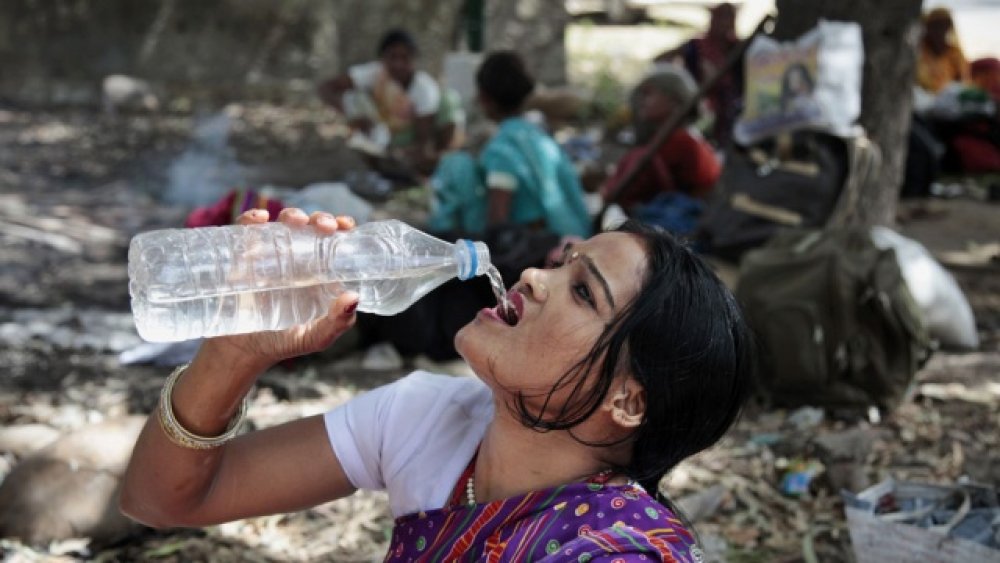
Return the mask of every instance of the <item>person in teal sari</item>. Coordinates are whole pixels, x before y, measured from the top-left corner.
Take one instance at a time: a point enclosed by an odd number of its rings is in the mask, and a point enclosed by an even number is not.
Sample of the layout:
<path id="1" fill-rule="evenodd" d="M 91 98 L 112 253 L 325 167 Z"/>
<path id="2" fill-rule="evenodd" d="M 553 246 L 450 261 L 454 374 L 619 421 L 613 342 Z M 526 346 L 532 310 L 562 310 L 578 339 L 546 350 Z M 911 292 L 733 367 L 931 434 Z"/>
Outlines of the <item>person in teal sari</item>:
<path id="1" fill-rule="evenodd" d="M 476 75 L 479 104 L 487 117 L 498 123 L 498 130 L 476 158 L 466 152 L 456 152 L 443 157 L 431 181 L 433 191 L 432 212 L 429 226 L 432 231 L 458 231 L 474 234 L 483 232 L 487 227 L 503 224 L 527 225 L 546 229 L 558 235 L 589 236 L 591 228 L 581 186 L 573 165 L 552 137 L 522 116 L 523 104 L 534 88 L 534 81 L 520 56 L 514 52 L 494 52 L 485 58 Z"/>

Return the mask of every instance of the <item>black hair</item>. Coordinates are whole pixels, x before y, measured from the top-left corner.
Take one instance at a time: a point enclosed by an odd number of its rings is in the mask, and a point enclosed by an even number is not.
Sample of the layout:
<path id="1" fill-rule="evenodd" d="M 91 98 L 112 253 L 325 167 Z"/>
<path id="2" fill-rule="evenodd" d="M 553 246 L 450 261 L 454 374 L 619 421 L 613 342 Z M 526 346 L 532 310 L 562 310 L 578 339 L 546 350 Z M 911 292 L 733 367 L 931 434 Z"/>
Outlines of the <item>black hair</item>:
<path id="1" fill-rule="evenodd" d="M 476 83 L 480 91 L 496 104 L 501 111 L 508 112 L 517 111 L 535 88 L 535 80 L 527 69 L 521 56 L 511 51 L 496 51 L 487 56 L 481 64 L 476 74 Z"/>
<path id="2" fill-rule="evenodd" d="M 755 342 L 734 297 L 705 262 L 664 230 L 630 221 L 617 230 L 638 236 L 647 251 L 647 271 L 640 291 L 609 323 L 587 355 L 557 381 L 546 397 L 550 399 L 561 388 L 570 388 L 569 398 L 553 418 L 543 418 L 549 400 L 538 413 L 531 413 L 520 395 L 514 406 L 524 425 L 540 431 L 571 430 L 598 409 L 624 365 L 645 391 L 646 407 L 644 419 L 636 431 L 626 438 L 632 445 L 632 458 L 626 466 L 617 468 L 655 495 L 660 479 L 680 461 L 716 443 L 734 422 L 752 388 L 756 364 Z M 597 377 L 585 377 L 596 365 Z"/>
<path id="3" fill-rule="evenodd" d="M 388 31 L 383 35 L 378 44 L 377 54 L 380 58 L 384 54 L 386 50 L 395 45 L 400 44 L 410 49 L 413 54 L 418 54 L 419 50 L 415 40 L 411 33 L 401 28 L 396 28 Z"/>
<path id="4" fill-rule="evenodd" d="M 811 93 L 815 88 L 814 80 L 810 71 L 806 65 L 802 63 L 792 63 L 785 71 L 782 77 L 782 81 L 780 97 L 780 106 L 782 111 L 786 111 L 790 103 L 799 94 L 791 90 L 791 84 L 792 76 L 797 73 L 805 81 L 808 92 Z"/>

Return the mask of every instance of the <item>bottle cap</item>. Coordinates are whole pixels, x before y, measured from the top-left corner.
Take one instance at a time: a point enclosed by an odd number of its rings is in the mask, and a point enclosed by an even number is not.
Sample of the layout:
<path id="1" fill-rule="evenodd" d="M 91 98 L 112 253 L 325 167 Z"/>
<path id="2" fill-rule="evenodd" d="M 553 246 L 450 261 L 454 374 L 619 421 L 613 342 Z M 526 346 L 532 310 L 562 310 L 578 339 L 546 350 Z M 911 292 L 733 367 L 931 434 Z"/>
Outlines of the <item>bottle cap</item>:
<path id="1" fill-rule="evenodd" d="M 467 280 L 473 277 L 485 274 L 491 263 L 489 250 L 485 243 L 478 241 L 474 242 L 466 239 L 459 239 L 456 243 L 456 255 L 458 264 L 458 278 L 462 280 Z"/>

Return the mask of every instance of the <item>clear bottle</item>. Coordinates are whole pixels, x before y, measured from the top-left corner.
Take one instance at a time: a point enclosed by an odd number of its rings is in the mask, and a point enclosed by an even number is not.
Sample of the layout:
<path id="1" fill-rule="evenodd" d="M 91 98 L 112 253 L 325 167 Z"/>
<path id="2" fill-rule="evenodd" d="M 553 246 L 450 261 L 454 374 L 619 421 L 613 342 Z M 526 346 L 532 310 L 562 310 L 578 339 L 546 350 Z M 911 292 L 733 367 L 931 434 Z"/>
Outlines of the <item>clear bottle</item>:
<path id="1" fill-rule="evenodd" d="M 397 314 L 450 278 L 457 277 L 464 280 L 486 273 L 490 265 L 489 251 L 484 243 L 461 240 L 454 244 L 441 241 L 402 222 L 391 220 L 368 223 L 352 230 L 323 237 L 308 227 L 297 228 L 278 223 L 249 226 L 234 226 L 157 230 L 135 236 L 130 243 L 128 272 L 133 313 L 139 334 L 147 341 L 163 342 L 288 328 L 325 315 L 333 299 L 348 289 L 360 295 L 358 310 L 385 315 Z"/>

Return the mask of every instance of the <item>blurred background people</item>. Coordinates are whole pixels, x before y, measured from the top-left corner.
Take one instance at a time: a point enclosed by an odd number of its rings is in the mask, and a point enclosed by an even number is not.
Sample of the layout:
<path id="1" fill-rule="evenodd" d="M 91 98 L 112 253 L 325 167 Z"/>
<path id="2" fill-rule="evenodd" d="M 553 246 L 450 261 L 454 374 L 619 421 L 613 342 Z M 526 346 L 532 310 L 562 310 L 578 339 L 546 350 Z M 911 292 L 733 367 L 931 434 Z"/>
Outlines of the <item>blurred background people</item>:
<path id="1" fill-rule="evenodd" d="M 406 30 L 392 29 L 382 37 L 377 48 L 378 59 L 350 67 L 347 72 L 324 82 L 319 87 L 319 95 L 323 101 L 345 114 L 353 128 L 366 134 L 373 143 L 402 151 L 405 160 L 420 171 L 427 172 L 433 169 L 440 152 L 452 147 L 457 143 L 458 131 L 463 121 L 461 104 L 454 95 L 441 89 L 433 77 L 416 67 L 419 49 L 412 35 Z"/>
<path id="2" fill-rule="evenodd" d="M 479 104 L 485 116 L 498 125 L 498 129 L 476 158 L 466 152 L 451 153 L 443 158 L 432 179 L 433 203 L 430 224 L 431 230 L 479 233 L 488 227 L 509 224 L 533 227 L 559 235 L 589 236 L 590 220 L 583 198 L 583 192 L 575 169 L 567 156 L 550 135 L 523 117 L 523 106 L 536 84 L 519 54 L 501 50 L 487 56 L 476 73 Z"/>
<path id="3" fill-rule="evenodd" d="M 917 70 L 917 84 L 926 91 L 936 94 L 951 82 L 967 82 L 969 78 L 969 66 L 957 38 L 951 12 L 945 8 L 937 8 L 928 12 L 923 18 L 923 30 L 918 49 Z"/>
<path id="4" fill-rule="evenodd" d="M 697 115 L 691 114 L 658 149 L 651 162 L 618 196 L 616 202 L 627 211 L 632 211 L 636 206 L 648 203 L 658 194 L 676 192 L 700 199 L 706 199 L 721 174 L 721 165 L 712 147 L 691 124 Z M 630 101 L 636 134 L 637 146 L 624 155 L 617 164 L 614 173 L 601 189 L 606 200 L 614 196 L 613 191 L 646 150 L 646 144 L 652 139 L 659 127 L 694 96 L 697 89 L 692 78 L 683 68 L 668 66 L 647 77 L 634 88 Z"/>
<path id="5" fill-rule="evenodd" d="M 739 43 L 735 26 L 737 10 L 734 4 L 722 3 L 710 8 L 710 20 L 708 29 L 704 35 L 690 40 L 678 48 L 659 55 L 654 61 L 661 63 L 681 63 L 697 83 L 701 84 L 723 67 L 729 54 Z M 733 126 L 741 110 L 744 81 L 744 70 L 742 64 L 735 64 L 719 81 L 706 97 L 707 105 L 715 117 L 711 132 L 712 140 L 720 147 L 724 147 L 730 142 Z"/>

